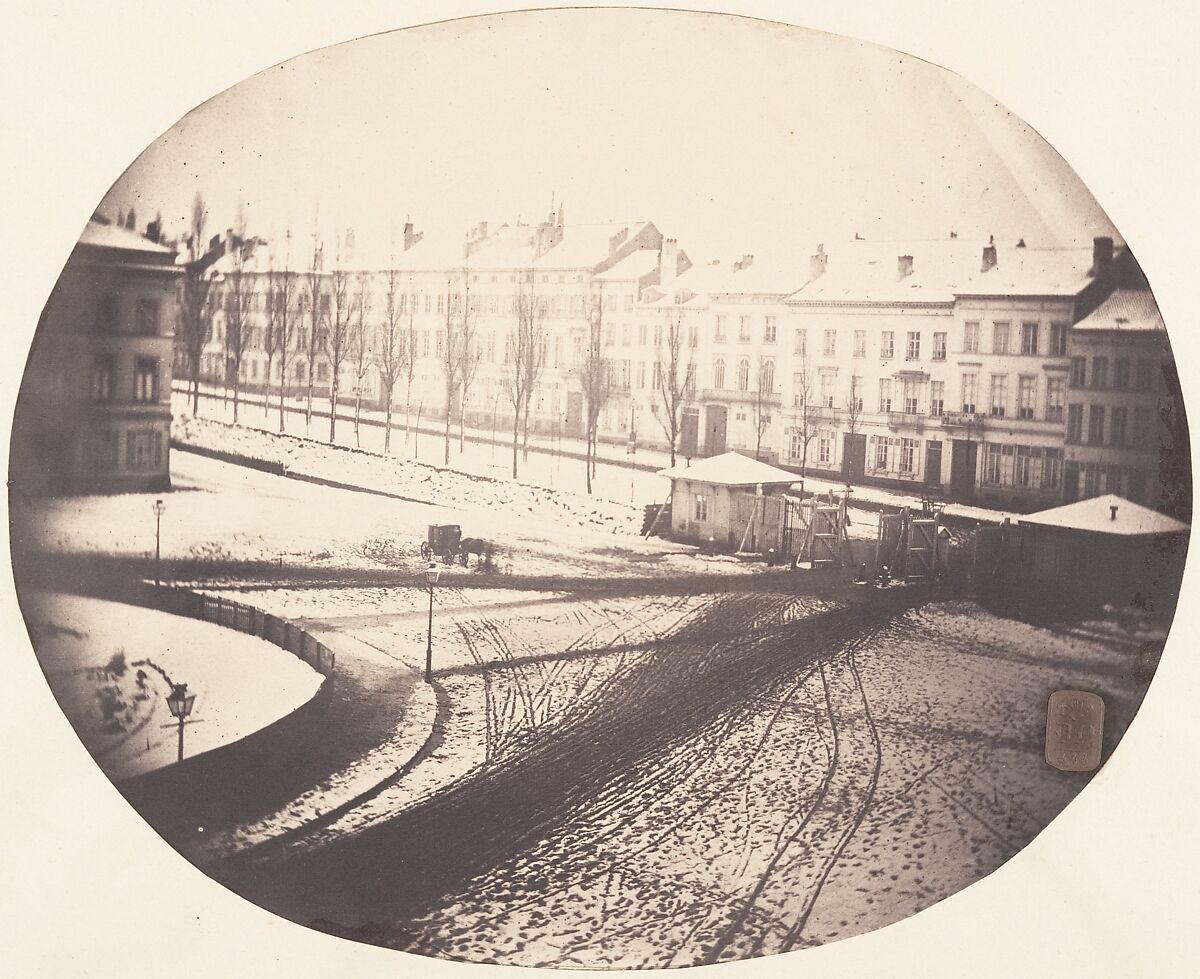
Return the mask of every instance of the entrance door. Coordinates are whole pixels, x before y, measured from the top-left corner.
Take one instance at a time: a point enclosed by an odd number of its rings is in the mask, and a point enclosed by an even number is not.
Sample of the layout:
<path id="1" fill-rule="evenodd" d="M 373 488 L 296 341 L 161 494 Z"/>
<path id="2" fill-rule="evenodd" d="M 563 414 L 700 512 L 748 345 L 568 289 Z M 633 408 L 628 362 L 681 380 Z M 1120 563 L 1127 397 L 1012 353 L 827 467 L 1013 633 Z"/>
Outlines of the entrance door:
<path id="1" fill-rule="evenodd" d="M 954 498 L 960 500 L 969 500 L 974 498 L 978 447 L 977 443 L 969 440 L 954 439 L 952 443 L 951 476 L 951 493 Z"/>
<path id="2" fill-rule="evenodd" d="M 1064 503 L 1074 502 L 1079 499 L 1080 469 L 1078 462 L 1068 461 L 1064 468 Z"/>
<path id="3" fill-rule="evenodd" d="M 704 451 L 706 456 L 714 456 L 726 452 L 726 443 L 728 419 L 728 407 L 717 405 L 708 405 L 705 409 L 705 442 Z"/>
<path id="4" fill-rule="evenodd" d="M 567 437 L 576 438 L 581 438 L 585 435 L 583 419 L 583 392 L 569 392 L 567 394 L 567 408 L 565 422 L 565 433 Z"/>
<path id="5" fill-rule="evenodd" d="M 941 482 L 942 447 L 941 441 L 927 441 L 925 476 L 925 482 L 928 487 L 940 486 Z"/>
<path id="6" fill-rule="evenodd" d="M 843 441 L 843 474 L 848 482 L 858 482 L 863 479 L 865 471 L 865 463 L 867 444 L 867 437 L 863 434 L 856 434 L 845 433 Z"/>
<path id="7" fill-rule="evenodd" d="M 695 457 L 698 453 L 699 423 L 699 408 L 691 407 L 682 410 L 679 446 L 679 453 L 688 458 Z"/>

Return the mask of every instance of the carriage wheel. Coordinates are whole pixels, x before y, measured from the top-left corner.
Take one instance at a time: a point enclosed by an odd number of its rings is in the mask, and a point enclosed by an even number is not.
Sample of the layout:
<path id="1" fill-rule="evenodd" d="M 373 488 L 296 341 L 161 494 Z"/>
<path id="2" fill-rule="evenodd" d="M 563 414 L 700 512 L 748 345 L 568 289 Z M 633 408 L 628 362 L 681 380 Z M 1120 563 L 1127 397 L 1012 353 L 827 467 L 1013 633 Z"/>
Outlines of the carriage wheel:
<path id="1" fill-rule="evenodd" d="M 433 554 L 431 545 L 427 542 L 422 542 L 420 546 L 420 554 L 422 559 L 426 561 L 431 560 Z"/>

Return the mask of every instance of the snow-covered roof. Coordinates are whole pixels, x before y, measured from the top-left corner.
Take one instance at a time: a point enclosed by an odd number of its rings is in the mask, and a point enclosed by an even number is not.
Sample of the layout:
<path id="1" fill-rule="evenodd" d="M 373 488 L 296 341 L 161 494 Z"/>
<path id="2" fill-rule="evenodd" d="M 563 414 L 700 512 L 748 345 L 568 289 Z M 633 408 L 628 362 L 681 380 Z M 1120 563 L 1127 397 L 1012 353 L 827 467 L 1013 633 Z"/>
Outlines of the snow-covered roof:
<path id="1" fill-rule="evenodd" d="M 625 241 L 636 237 L 649 222 L 643 221 L 564 225 L 562 240 L 532 262 L 535 268 L 560 269 L 592 268 L 609 257 L 611 239 L 622 232 L 627 232 Z"/>
<path id="2" fill-rule="evenodd" d="M 1074 325 L 1074 329 L 1088 331 L 1133 331 L 1142 332 L 1165 331 L 1165 325 L 1155 299 L 1149 289 L 1117 289 L 1089 315 Z"/>
<path id="3" fill-rule="evenodd" d="M 610 281 L 632 281 L 637 280 L 657 269 L 659 258 L 659 251 L 652 249 L 644 249 L 633 252 L 605 271 L 597 274 L 595 278 L 599 280 Z"/>
<path id="4" fill-rule="evenodd" d="M 1020 517 L 1020 523 L 1120 536 L 1140 536 L 1187 532 L 1190 525 L 1113 494 L 1108 494 Z"/>
<path id="5" fill-rule="evenodd" d="M 799 478 L 794 474 L 730 450 L 721 455 L 695 461 L 690 465 L 679 465 L 659 471 L 658 475 L 670 478 L 730 486 L 793 483 Z"/>
<path id="6" fill-rule="evenodd" d="M 79 239 L 79 245 L 143 252 L 158 255 L 174 255 L 173 249 L 147 239 L 137 231 L 113 224 L 106 224 L 90 219 Z"/>
<path id="7" fill-rule="evenodd" d="M 956 296 L 1075 296 L 1092 281 L 1091 270 L 1094 257 L 1091 248 L 1043 248 L 996 244 L 996 263 L 983 271 L 984 243 L 958 238 L 928 241 L 896 242 L 853 241 L 827 248 L 828 262 L 823 274 L 809 280 L 790 297 L 790 302 L 841 302 L 952 303 Z M 901 273 L 900 256 L 912 257 L 906 274 Z"/>

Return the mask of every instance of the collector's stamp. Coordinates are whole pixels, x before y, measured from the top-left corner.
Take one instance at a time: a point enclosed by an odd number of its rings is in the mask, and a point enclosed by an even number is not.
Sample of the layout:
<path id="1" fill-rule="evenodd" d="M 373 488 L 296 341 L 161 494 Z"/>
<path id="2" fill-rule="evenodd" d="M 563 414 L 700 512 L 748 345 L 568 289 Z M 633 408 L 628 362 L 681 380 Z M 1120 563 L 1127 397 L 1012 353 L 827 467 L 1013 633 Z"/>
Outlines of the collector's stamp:
<path id="1" fill-rule="evenodd" d="M 1085 691 L 1060 690 L 1050 696 L 1047 711 L 1045 756 L 1048 764 L 1062 771 L 1087 773 L 1100 765 L 1104 718 L 1104 701 L 1099 695 Z"/>

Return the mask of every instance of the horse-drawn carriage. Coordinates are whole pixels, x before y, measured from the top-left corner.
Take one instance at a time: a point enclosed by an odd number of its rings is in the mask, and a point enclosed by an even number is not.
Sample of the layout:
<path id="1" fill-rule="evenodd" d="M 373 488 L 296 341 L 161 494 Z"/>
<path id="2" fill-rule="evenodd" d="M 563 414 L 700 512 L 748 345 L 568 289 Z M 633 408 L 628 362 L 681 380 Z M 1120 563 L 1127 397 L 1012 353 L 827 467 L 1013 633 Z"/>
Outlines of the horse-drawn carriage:
<path id="1" fill-rule="evenodd" d="M 479 562 L 486 563 L 492 558 L 492 544 L 481 539 L 462 536 L 459 525 L 428 525 L 426 541 L 421 544 L 420 552 L 424 560 L 431 560 L 436 556 L 446 564 L 451 564 L 457 559 L 463 567 L 467 567 L 469 555 L 475 554 Z"/>

